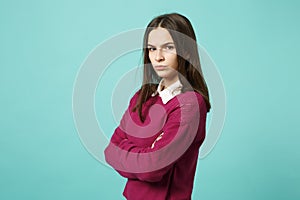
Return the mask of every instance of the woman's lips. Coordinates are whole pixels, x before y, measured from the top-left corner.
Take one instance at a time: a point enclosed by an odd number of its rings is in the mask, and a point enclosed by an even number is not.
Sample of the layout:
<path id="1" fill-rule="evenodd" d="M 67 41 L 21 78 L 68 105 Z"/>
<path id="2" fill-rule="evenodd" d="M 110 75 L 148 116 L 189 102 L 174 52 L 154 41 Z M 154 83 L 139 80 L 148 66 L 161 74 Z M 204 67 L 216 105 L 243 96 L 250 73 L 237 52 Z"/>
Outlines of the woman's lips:
<path id="1" fill-rule="evenodd" d="M 158 65 L 154 67 L 155 69 L 160 71 L 161 70 L 165 70 L 167 67 L 163 65 Z"/>

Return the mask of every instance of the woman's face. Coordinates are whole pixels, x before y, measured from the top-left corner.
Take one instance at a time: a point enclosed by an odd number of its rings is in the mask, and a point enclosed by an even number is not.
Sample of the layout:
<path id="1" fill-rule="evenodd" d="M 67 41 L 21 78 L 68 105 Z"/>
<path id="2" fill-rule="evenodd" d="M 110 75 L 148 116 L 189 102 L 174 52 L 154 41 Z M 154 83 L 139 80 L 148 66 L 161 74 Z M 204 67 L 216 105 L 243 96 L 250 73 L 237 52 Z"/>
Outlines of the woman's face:
<path id="1" fill-rule="evenodd" d="M 170 81 L 178 78 L 177 71 L 178 67 L 177 56 L 174 42 L 170 34 L 167 29 L 159 27 L 157 27 L 157 28 L 151 31 L 148 36 L 148 42 L 147 46 L 149 55 L 149 58 L 154 69 L 158 76 L 165 79 Z"/>

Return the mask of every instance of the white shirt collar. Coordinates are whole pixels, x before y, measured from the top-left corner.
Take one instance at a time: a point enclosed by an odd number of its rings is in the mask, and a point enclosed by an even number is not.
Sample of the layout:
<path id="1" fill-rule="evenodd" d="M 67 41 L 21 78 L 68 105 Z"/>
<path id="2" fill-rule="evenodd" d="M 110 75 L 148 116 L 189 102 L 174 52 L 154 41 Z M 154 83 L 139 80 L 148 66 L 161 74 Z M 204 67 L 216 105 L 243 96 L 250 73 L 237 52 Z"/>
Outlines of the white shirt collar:
<path id="1" fill-rule="evenodd" d="M 156 92 L 151 95 L 154 96 L 158 93 L 161 98 L 163 103 L 165 104 L 177 95 L 181 93 L 182 85 L 179 79 L 174 83 L 169 86 L 163 90 L 161 92 L 161 88 L 163 81 L 163 79 L 162 79 L 159 84 Z"/>

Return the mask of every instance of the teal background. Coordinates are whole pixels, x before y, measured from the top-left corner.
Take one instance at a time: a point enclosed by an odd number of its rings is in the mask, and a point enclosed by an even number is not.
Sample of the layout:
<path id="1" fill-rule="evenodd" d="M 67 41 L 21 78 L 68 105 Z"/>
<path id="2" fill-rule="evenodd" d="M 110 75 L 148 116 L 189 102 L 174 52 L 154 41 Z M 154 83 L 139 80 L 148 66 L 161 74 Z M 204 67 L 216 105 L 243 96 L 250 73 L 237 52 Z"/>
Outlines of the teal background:
<path id="1" fill-rule="evenodd" d="M 299 67 L 300 3 L 296 1 L 241 1 L 237 0 L 221 1 L 161 1 L 157 0 L 145 1 L 138 0 L 82 1 L 53 0 L 49 1 L 6 1 L 0 0 L 0 114 L 0 199 L 121 199 L 125 180 L 111 169 L 104 166 L 90 155 L 80 142 L 73 120 L 72 107 L 72 91 L 77 72 L 90 51 L 106 39 L 120 32 L 135 28 L 143 28 L 155 16 L 168 12 L 178 12 L 187 16 L 191 21 L 196 31 L 199 43 L 203 45 L 217 65 L 223 78 L 227 96 L 227 114 L 224 128 L 219 141 L 209 156 L 199 161 L 193 195 L 194 199 L 241 199 L 245 200 L 262 199 L 300 199 L 300 178 L 299 123 L 300 99 L 298 75 L 300 71 Z M 115 124 L 111 122 L 105 124 L 107 130 L 112 130 Z M 101 106 L 97 105 L 98 115 L 109 114 L 101 111 Z M 99 122 L 103 123 L 100 115 Z"/>

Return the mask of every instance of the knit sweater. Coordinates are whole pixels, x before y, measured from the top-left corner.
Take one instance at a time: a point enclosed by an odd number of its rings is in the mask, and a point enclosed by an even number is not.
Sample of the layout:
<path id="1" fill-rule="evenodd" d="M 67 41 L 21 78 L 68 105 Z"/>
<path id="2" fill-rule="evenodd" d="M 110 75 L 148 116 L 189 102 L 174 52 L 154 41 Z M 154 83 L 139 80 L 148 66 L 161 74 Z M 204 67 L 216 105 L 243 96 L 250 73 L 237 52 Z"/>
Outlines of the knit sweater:
<path id="1" fill-rule="evenodd" d="M 191 199 L 194 181 L 195 172 L 198 159 L 199 149 L 205 138 L 206 116 L 207 111 L 203 97 L 198 92 L 188 91 L 175 96 L 164 104 L 160 95 L 152 95 L 143 105 L 142 113 L 145 117 L 145 121 L 141 122 L 137 111 L 133 112 L 132 110 L 138 100 L 139 90 L 131 99 L 128 108 L 122 118 L 120 124 L 115 130 L 109 144 L 104 152 L 107 163 L 111 165 L 120 175 L 128 179 L 123 194 L 129 200 L 187 200 Z"/>

